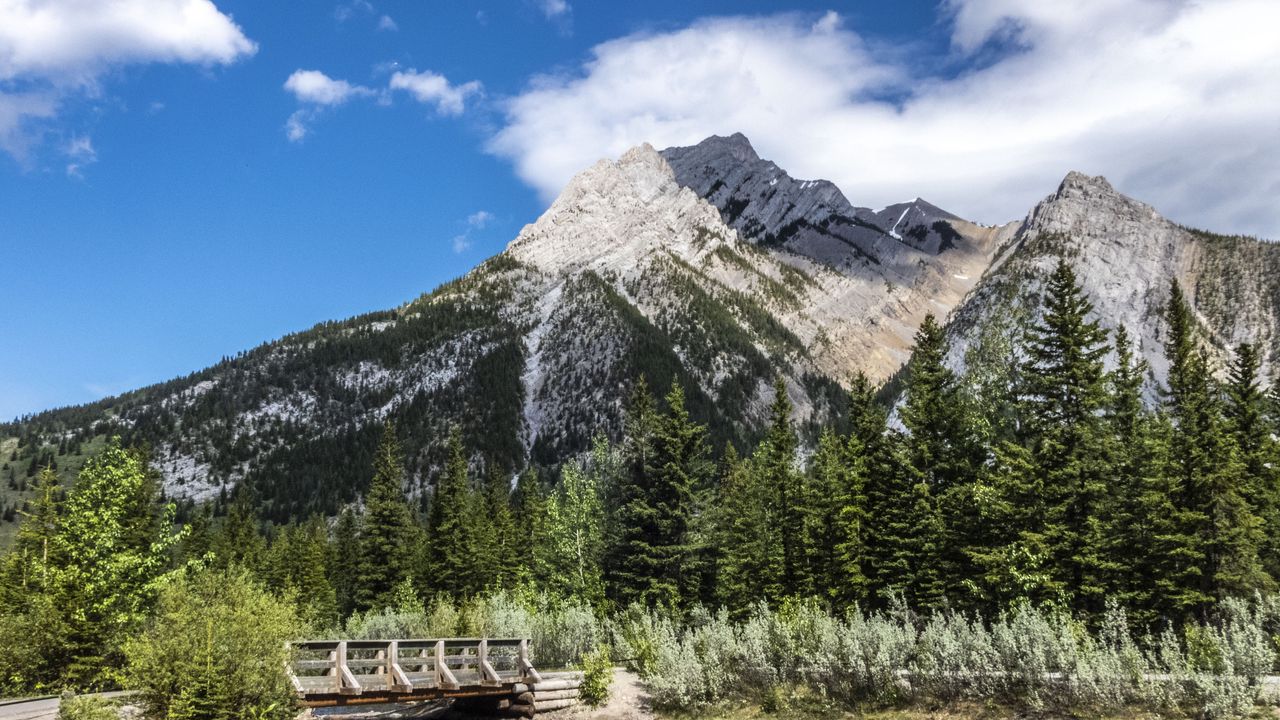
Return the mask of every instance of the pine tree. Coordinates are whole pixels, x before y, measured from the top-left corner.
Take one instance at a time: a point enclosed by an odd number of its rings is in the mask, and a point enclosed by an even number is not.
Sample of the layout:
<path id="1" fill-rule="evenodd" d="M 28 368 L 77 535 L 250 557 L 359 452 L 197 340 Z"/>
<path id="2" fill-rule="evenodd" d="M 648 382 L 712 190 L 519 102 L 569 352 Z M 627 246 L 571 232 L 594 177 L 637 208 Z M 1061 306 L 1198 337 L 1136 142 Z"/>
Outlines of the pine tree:
<path id="1" fill-rule="evenodd" d="M 717 546 L 717 601 L 728 608 L 732 616 L 739 619 L 745 617 L 756 603 L 762 600 L 776 602 L 783 595 L 781 546 L 774 540 L 775 532 L 768 509 L 770 499 L 748 462 L 741 460 L 733 444 L 728 444 L 724 454 L 716 496 L 715 535 Z"/>
<path id="2" fill-rule="evenodd" d="M 524 583 L 538 583 L 546 580 L 547 574 L 538 562 L 538 549 L 544 546 L 546 541 L 546 511 L 547 501 L 537 471 L 528 467 L 518 478 L 512 500 L 514 520 L 513 534 L 513 556 L 517 562 L 517 577 Z"/>
<path id="3" fill-rule="evenodd" d="M 706 429 L 691 420 L 685 407 L 683 389 L 676 382 L 667 396 L 668 412 L 658 417 L 642 395 L 628 415 L 633 419 L 629 425 L 644 432 L 646 437 L 628 437 L 628 473 L 623 475 L 625 504 L 618 514 L 617 578 L 620 582 L 614 590 L 622 603 L 635 601 L 652 606 L 676 608 L 700 591 L 688 585 L 696 577 L 690 564 L 695 552 L 690 543 L 689 532 L 691 527 L 695 489 L 704 484 L 710 468 L 705 438 Z"/>
<path id="4" fill-rule="evenodd" d="M 256 494 L 247 486 L 243 484 L 236 487 L 233 499 L 214 539 L 213 546 L 216 567 L 225 568 L 235 565 L 257 573 L 261 572 L 266 552 L 266 548 L 254 508 Z"/>
<path id="5" fill-rule="evenodd" d="M 1043 301 L 1044 315 L 1029 331 L 1025 349 L 1027 357 L 1022 374 L 1022 397 L 1028 428 L 1026 442 L 1042 475 L 1046 514 L 1043 534 L 1054 575 L 1090 609 L 1100 612 L 1105 591 L 1100 529 L 1096 519 L 1106 501 L 1109 471 L 1101 413 L 1107 396 L 1103 360 L 1109 351 L 1107 334 L 1091 316 L 1094 307 L 1084 296 L 1070 265 L 1061 259 L 1047 282 Z"/>
<path id="6" fill-rule="evenodd" d="M 417 547 L 419 529 L 403 490 L 405 476 L 402 450 L 393 424 L 387 421 L 375 457 L 373 478 L 366 496 L 360 541 L 360 555 L 355 592 L 356 609 L 378 608 L 386 604 L 397 586 L 412 575 L 413 551 Z"/>
<path id="7" fill-rule="evenodd" d="M 328 555 L 330 562 L 328 575 L 330 582 L 334 589 L 337 612 L 341 618 L 347 618 L 356 608 L 356 595 L 358 584 L 358 575 L 361 561 L 360 542 L 360 520 L 351 508 L 346 508 L 340 514 L 334 531 L 331 549 Z"/>
<path id="8" fill-rule="evenodd" d="M 1187 550 L 1203 557 L 1199 590 L 1204 602 L 1231 595 L 1246 595 L 1269 584 L 1256 554 L 1263 540 L 1261 524 L 1245 498 L 1246 486 L 1245 472 L 1225 422 L 1206 353 L 1196 345 L 1194 316 L 1175 279 L 1165 315 L 1168 332 L 1165 351 L 1169 364 L 1167 399 L 1169 411 L 1175 425 L 1172 450 L 1180 507 L 1195 527 L 1193 535 L 1199 547 Z"/>
<path id="9" fill-rule="evenodd" d="M 931 314 L 926 316 L 916 335 L 900 417 L 908 433 L 904 445 L 908 466 L 893 494 L 899 506 L 888 511 L 899 516 L 892 534 L 898 544 L 894 566 L 907 573 L 908 583 L 918 582 L 909 578 L 919 577 L 930 586 L 911 589 L 922 601 L 935 605 L 944 592 L 957 593 L 974 571 L 965 548 L 973 543 L 967 536 L 973 523 L 968 497 L 983 459 L 983 448 L 963 398 L 959 381 L 945 363 L 947 345 L 944 331 Z M 938 537 L 928 536 L 936 530 L 942 534 Z M 913 524 L 919 529 L 917 534 L 910 530 Z M 919 555 L 926 552 L 939 555 Z"/>
<path id="10" fill-rule="evenodd" d="M 611 510 L 607 517 L 604 532 L 606 546 L 604 568 L 607 590 L 620 607 L 641 601 L 649 580 L 651 570 L 649 540 L 654 519 L 648 500 L 650 486 L 653 481 L 656 439 L 658 432 L 659 417 L 646 381 L 642 375 L 633 389 L 626 405 L 622 440 L 623 470 L 615 487 L 605 489 Z"/>
<path id="11" fill-rule="evenodd" d="M 1280 500 L 1278 496 L 1276 468 L 1278 459 L 1276 443 L 1273 439 L 1273 427 L 1267 419 L 1267 399 L 1258 379 L 1260 360 L 1257 348 L 1249 343 L 1242 343 L 1237 348 L 1229 370 L 1229 377 L 1226 389 L 1227 404 L 1225 412 L 1229 429 L 1239 452 L 1245 475 L 1245 484 L 1242 491 L 1253 513 L 1262 523 L 1263 541 L 1260 551 L 1261 559 L 1269 577 L 1280 577 Z"/>
<path id="12" fill-rule="evenodd" d="M 485 580 L 481 587 L 498 588 L 508 587 L 516 579 L 520 565 L 517 547 L 517 531 L 511 505 L 511 486 L 507 475 L 495 463 L 486 476 L 485 483 L 479 498 L 484 518 L 484 534 L 477 533 L 477 537 L 483 536 L 483 546 L 477 550 L 483 558 L 483 569 L 481 573 Z"/>
<path id="13" fill-rule="evenodd" d="M 16 565 L 12 570 L 4 573 L 7 588 L 2 597 L 11 603 L 18 600 L 8 596 L 10 591 L 17 591 L 20 587 L 22 593 L 43 593 L 49 586 L 49 575 L 59 562 L 57 540 L 61 513 L 60 490 L 57 475 L 49 466 L 38 472 L 34 489 L 34 497 L 27 510 L 21 513 L 23 521 L 18 530 L 14 544 L 9 556 Z"/>
<path id="14" fill-rule="evenodd" d="M 864 596 L 866 580 L 862 573 L 865 527 L 864 466 L 859 447 L 851 453 L 849 445 L 857 445 L 856 437 L 844 441 L 828 429 L 821 435 L 808 477 L 806 496 L 810 499 L 805 516 L 805 532 L 808 573 L 813 580 L 813 592 L 831 602 L 845 606 L 855 603 Z"/>
<path id="15" fill-rule="evenodd" d="M 433 590 L 458 597 L 467 591 L 466 585 L 471 576 L 467 521 L 469 500 L 471 494 L 466 455 L 464 451 L 460 431 L 455 427 L 450 434 L 447 463 L 436 483 L 435 495 L 432 500 L 429 519 L 429 582 Z"/>
<path id="16" fill-rule="evenodd" d="M 769 427 L 752 460 L 753 470 L 760 475 L 759 482 L 771 495 L 770 503 L 776 529 L 773 536 L 780 547 L 782 559 L 782 590 L 787 595 L 803 596 L 812 593 L 813 583 L 809 573 L 805 549 L 805 514 L 808 503 L 803 477 L 796 467 L 798 440 L 791 422 L 792 406 L 783 380 L 779 376 L 774 385 L 774 400 L 771 407 Z"/>

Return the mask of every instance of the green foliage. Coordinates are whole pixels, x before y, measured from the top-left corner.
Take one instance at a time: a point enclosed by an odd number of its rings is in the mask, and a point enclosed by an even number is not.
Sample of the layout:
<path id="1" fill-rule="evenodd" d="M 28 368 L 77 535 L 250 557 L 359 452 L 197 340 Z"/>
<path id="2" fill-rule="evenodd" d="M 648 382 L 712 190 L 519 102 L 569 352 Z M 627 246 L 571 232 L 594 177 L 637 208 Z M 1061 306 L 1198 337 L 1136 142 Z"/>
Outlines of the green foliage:
<path id="1" fill-rule="evenodd" d="M 234 568 L 227 570 L 205 570 L 183 575 L 165 588 L 159 598 L 154 616 L 142 632 L 125 643 L 127 685 L 136 689 L 152 716 L 198 720 L 228 720 L 248 716 L 285 719 L 296 715 L 294 694 L 284 669 L 289 658 L 286 642 L 296 636 L 299 626 L 291 607 L 273 596 L 244 570 Z"/>
<path id="2" fill-rule="evenodd" d="M 411 575 L 414 553 L 420 546 L 420 529 L 404 495 L 405 475 L 400 444 L 393 423 L 387 423 L 375 457 L 373 479 L 366 497 L 360 536 L 360 554 L 355 591 L 355 607 L 365 609 L 383 605 L 397 586 Z"/>
<path id="3" fill-rule="evenodd" d="M 579 696 L 587 704 L 592 707 L 600 707 L 608 702 L 613 678 L 613 666 L 610 656 L 610 651 L 608 645 L 601 645 L 582 659 L 583 681 L 579 689 Z"/>
<path id="4" fill-rule="evenodd" d="M 57 720 L 118 720 L 119 716 L 115 703 L 106 699 L 89 696 L 78 696 L 68 690 L 60 696 Z"/>

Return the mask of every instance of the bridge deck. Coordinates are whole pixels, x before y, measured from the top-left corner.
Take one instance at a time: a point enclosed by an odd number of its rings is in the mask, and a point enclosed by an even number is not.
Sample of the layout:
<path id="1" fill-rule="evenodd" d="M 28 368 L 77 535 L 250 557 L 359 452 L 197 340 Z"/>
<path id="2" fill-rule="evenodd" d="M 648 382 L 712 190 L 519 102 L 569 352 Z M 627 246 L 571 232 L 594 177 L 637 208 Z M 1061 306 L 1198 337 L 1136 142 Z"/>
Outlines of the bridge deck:
<path id="1" fill-rule="evenodd" d="M 293 657 L 289 670 L 294 688 L 303 704 L 315 706 L 506 694 L 510 694 L 541 679 L 528 658 L 528 640 L 523 638 L 452 638 L 444 639 L 351 640 L 313 640 L 292 643 Z"/>

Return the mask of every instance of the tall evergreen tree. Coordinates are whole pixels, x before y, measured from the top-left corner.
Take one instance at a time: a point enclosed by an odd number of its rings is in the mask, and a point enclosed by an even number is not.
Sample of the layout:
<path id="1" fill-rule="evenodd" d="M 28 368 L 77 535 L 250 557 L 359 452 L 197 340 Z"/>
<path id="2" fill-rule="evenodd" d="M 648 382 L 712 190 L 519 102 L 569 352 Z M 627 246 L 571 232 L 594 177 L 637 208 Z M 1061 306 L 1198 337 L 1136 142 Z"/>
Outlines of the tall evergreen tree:
<path id="1" fill-rule="evenodd" d="M 865 465 L 856 435 L 844 440 L 828 430 L 821 435 L 807 478 L 808 484 L 806 495 L 810 501 L 806 508 L 805 531 L 808 573 L 813 583 L 812 593 L 834 604 L 846 606 L 861 600 L 866 590 L 866 579 L 862 572 L 865 544 L 865 509 L 864 481 Z"/>
<path id="2" fill-rule="evenodd" d="M 666 397 L 668 412 L 652 419 L 645 417 L 644 400 L 632 412 L 634 424 L 649 431 L 648 439 L 631 438 L 629 446 L 642 448 L 645 458 L 641 466 L 638 458 L 628 458 L 630 485 L 625 491 L 626 504 L 618 515 L 621 561 L 618 566 L 618 577 L 624 584 L 617 588 L 619 599 L 624 602 L 636 601 L 652 606 L 681 607 L 686 597 L 697 595 L 699 589 L 688 584 L 697 577 L 690 564 L 695 553 L 689 538 L 695 489 L 704 485 L 710 468 L 705 438 L 706 429 L 691 420 L 685 407 L 683 390 L 677 382 Z"/>
<path id="3" fill-rule="evenodd" d="M 745 617 L 756 603 L 762 600 L 775 602 L 783 595 L 781 546 L 774 540 L 776 530 L 773 525 L 769 506 L 771 499 L 748 462 L 741 459 L 733 445 L 728 444 L 722 460 L 715 513 L 715 538 L 719 547 L 717 573 L 717 601 L 728 609 L 735 618 Z"/>
<path id="4" fill-rule="evenodd" d="M 1226 417 L 1229 429 L 1239 453 L 1245 475 L 1245 484 L 1242 491 L 1253 513 L 1262 524 L 1263 540 L 1260 553 L 1264 568 L 1272 579 L 1280 576 L 1280 499 L 1277 484 L 1277 447 L 1273 437 L 1274 427 L 1267 417 L 1267 397 L 1259 382 L 1260 357 L 1256 346 L 1243 342 L 1237 348 L 1230 366 L 1226 392 Z"/>
<path id="5" fill-rule="evenodd" d="M 416 547 L 419 529 L 403 490 L 405 478 L 402 452 L 393 422 L 384 424 L 383 434 L 375 455 L 373 478 L 366 495 L 360 542 L 360 555 L 355 592 L 356 609 L 379 608 L 388 603 L 396 587 L 412 574 L 413 551 Z"/>
<path id="6" fill-rule="evenodd" d="M 650 487 L 653 481 L 656 452 L 655 448 L 660 420 L 645 378 L 641 376 L 630 394 L 625 411 L 622 446 L 623 468 L 614 486 L 604 489 L 610 509 L 604 532 L 606 545 L 604 568 L 607 588 L 616 602 L 623 606 L 643 600 L 652 568 L 649 547 L 655 517 L 649 502 Z"/>
<path id="7" fill-rule="evenodd" d="M 538 549 L 544 546 L 546 537 L 546 511 L 547 501 L 537 471 L 528 467 L 518 478 L 512 499 L 514 520 L 512 552 L 517 561 L 517 576 L 522 582 L 529 583 L 546 580 L 546 572 L 538 563 Z"/>
<path id="8" fill-rule="evenodd" d="M 1101 414 L 1106 400 L 1104 358 L 1110 350 L 1106 333 L 1092 317 L 1093 306 L 1084 296 L 1071 265 L 1060 259 L 1045 288 L 1042 319 L 1029 330 L 1025 349 L 1027 357 L 1022 374 L 1022 400 L 1027 418 L 1027 443 L 1043 476 L 1046 514 L 1042 531 L 1050 557 L 1052 573 L 1091 610 L 1101 611 L 1105 592 L 1099 516 L 1106 502 L 1110 469 L 1107 463 L 1106 440 Z"/>
<path id="9" fill-rule="evenodd" d="M 459 429 L 455 427 L 450 433 L 447 464 L 436 482 L 435 494 L 431 502 L 428 527 L 429 533 L 428 581 L 433 590 L 459 596 L 467 591 L 467 583 L 470 578 L 469 566 L 472 559 L 469 554 L 468 529 L 466 525 L 471 491 L 466 458 Z"/>
<path id="10" fill-rule="evenodd" d="M 907 583 L 926 583 L 916 589 L 929 605 L 938 602 L 942 593 L 957 594 L 963 580 L 974 573 L 965 548 L 972 543 L 967 537 L 972 526 L 971 489 L 983 459 L 983 448 L 954 374 L 945 364 L 947 345 L 944 331 L 932 315 L 927 315 L 916 333 L 900 418 L 908 433 L 904 443 L 908 477 L 903 477 L 894 494 L 899 505 L 889 511 L 900 515 L 892 535 L 897 543 L 898 563 L 909 577 L 925 578 Z M 943 534 L 939 537 L 927 536 L 936 530 Z M 918 527 L 920 532 L 913 535 L 908 528 Z"/>
<path id="11" fill-rule="evenodd" d="M 1196 320 L 1175 279 L 1172 285 L 1165 318 L 1168 329 L 1165 351 L 1169 365 L 1167 402 L 1175 427 L 1172 449 L 1181 507 L 1195 526 L 1194 536 L 1198 545 L 1194 552 L 1203 557 L 1199 590 L 1204 601 L 1231 595 L 1246 595 L 1269 584 L 1256 554 L 1263 541 L 1261 524 L 1248 505 L 1245 471 L 1226 424 L 1206 354 L 1195 339 Z"/>
<path id="12" fill-rule="evenodd" d="M 771 406 L 769 427 L 752 460 L 753 469 L 759 476 L 759 481 L 772 495 L 770 502 L 774 519 L 774 538 L 781 548 L 782 564 L 781 589 L 785 595 L 807 596 L 813 588 L 805 550 L 805 515 L 808 504 L 803 477 L 796 466 L 798 441 L 791 419 L 792 405 L 788 396 L 785 383 L 780 376 L 775 382 L 773 402 Z"/>
<path id="13" fill-rule="evenodd" d="M 330 553 L 329 580 L 334 589 L 337 612 L 340 617 L 347 618 L 356 608 L 356 596 L 358 585 L 358 576 L 361 560 L 360 535 L 360 521 L 356 513 L 350 508 L 346 508 L 340 514 L 334 530 L 332 546 Z"/>

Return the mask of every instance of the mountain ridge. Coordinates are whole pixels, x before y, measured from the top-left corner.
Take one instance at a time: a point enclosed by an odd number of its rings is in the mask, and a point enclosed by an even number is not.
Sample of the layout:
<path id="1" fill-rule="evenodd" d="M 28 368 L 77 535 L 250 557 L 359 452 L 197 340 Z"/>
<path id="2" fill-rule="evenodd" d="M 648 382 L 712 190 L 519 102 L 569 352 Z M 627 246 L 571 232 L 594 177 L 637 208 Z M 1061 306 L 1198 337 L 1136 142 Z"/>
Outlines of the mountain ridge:
<path id="1" fill-rule="evenodd" d="M 877 210 L 855 207 L 833 183 L 792 178 L 737 135 L 659 152 L 647 144 L 583 170 L 537 220 L 525 226 L 503 251 L 459 278 L 397 308 L 321 325 L 261 346 L 194 374 L 86 406 L 49 411 L 0 428 L 0 451 L 22 439 L 23 453 L 85 443 L 112 433 L 151 447 L 171 497 L 222 500 L 234 485 L 247 482 L 263 500 L 269 518 L 335 511 L 361 492 L 380 423 L 395 419 L 405 440 L 410 493 L 427 494 L 451 426 L 460 426 L 475 463 L 510 473 L 528 464 L 552 466 L 588 448 L 595 432 L 618 436 L 626 393 L 640 374 L 659 392 L 679 380 L 696 418 L 710 426 L 716 444 L 751 442 L 762 430 L 776 377 L 781 375 L 805 437 L 842 420 L 845 386 L 858 371 L 879 382 L 893 377 L 908 360 L 912 336 L 926 313 L 950 319 L 951 365 L 961 371 L 991 337 L 1015 332 L 1014 323 L 1033 320 L 1042 277 L 1059 255 L 1071 259 L 1109 329 L 1121 322 L 1136 334 L 1140 354 L 1151 363 L 1150 387 L 1162 378 L 1160 308 L 1172 277 L 1183 282 L 1203 324 L 1206 343 L 1221 357 L 1232 343 L 1260 334 L 1270 369 L 1280 330 L 1280 259 L 1266 243 L 1187 230 L 1162 218 L 1153 208 L 1118 193 L 1106 180 L 1073 171 L 1022 220 L 995 226 L 979 226 L 918 198 Z"/>

